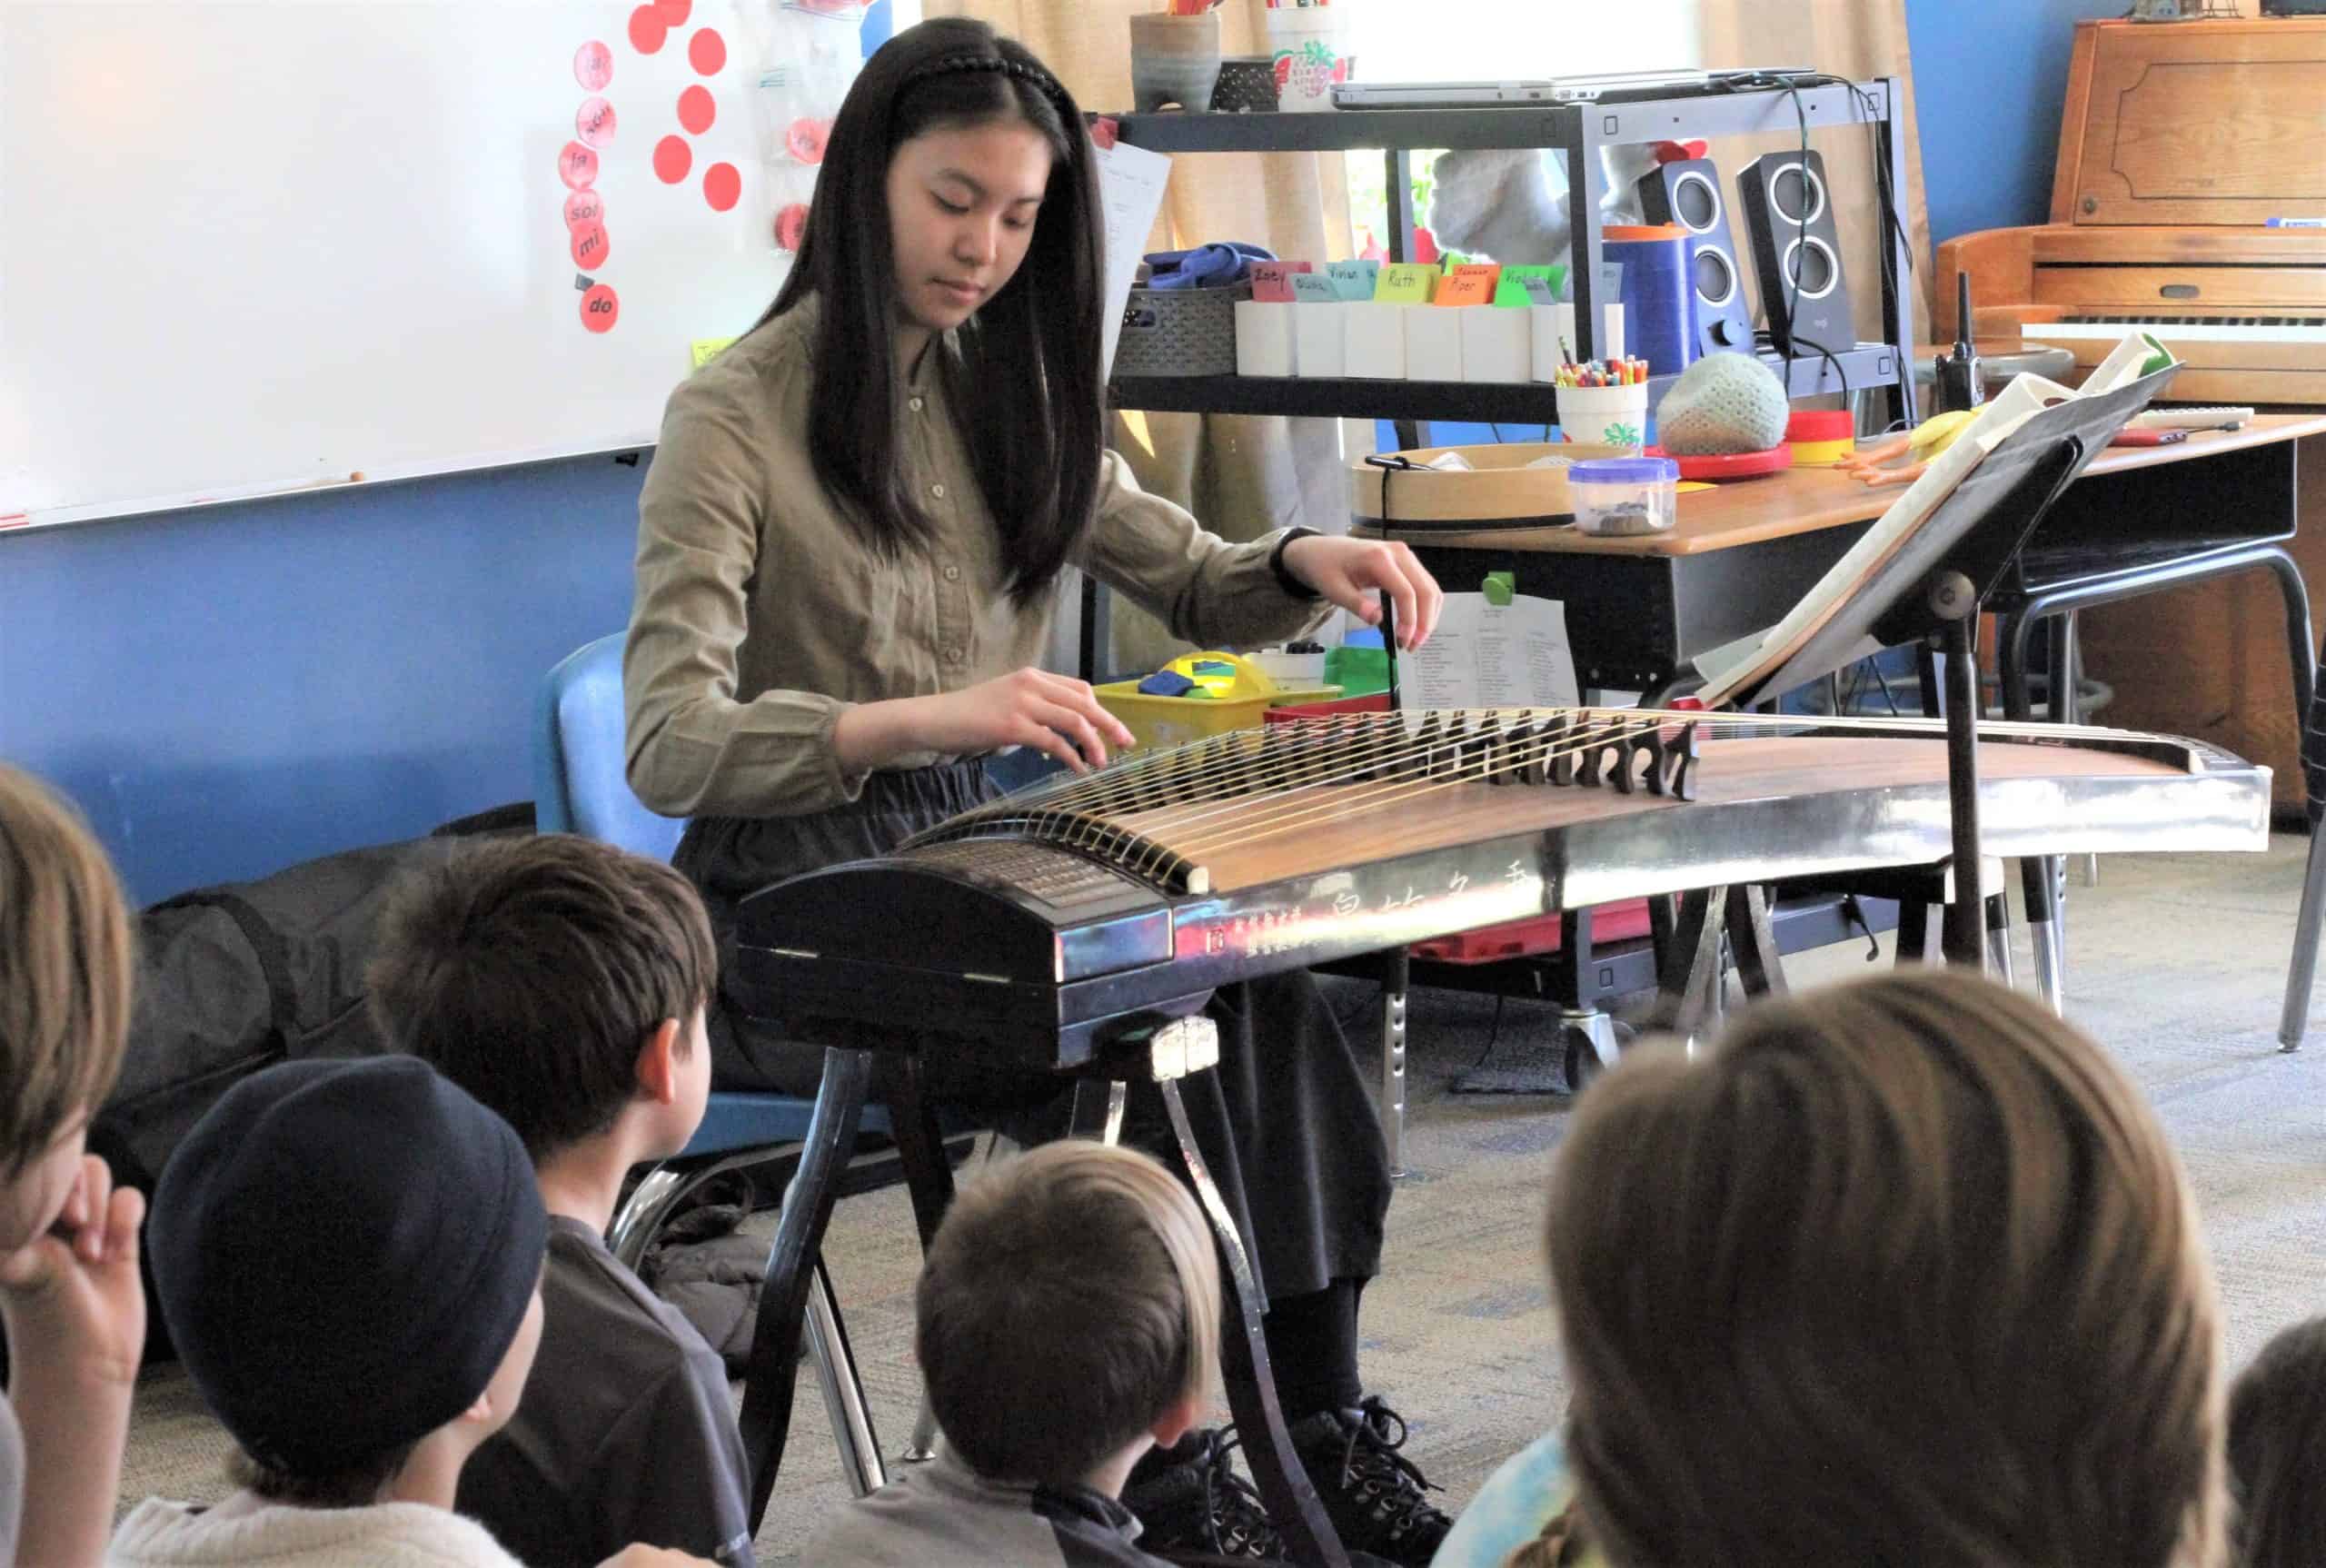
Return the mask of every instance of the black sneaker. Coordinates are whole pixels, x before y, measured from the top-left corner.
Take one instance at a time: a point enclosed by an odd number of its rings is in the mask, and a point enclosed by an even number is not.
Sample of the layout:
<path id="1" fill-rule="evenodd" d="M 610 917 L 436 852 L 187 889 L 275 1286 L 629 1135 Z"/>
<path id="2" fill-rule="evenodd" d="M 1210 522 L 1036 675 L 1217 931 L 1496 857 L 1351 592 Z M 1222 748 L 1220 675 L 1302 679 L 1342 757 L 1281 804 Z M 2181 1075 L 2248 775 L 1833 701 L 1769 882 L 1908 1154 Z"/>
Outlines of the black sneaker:
<path id="1" fill-rule="evenodd" d="M 1452 1518 L 1427 1500 L 1436 1489 L 1398 1450 L 1407 1436 L 1405 1421 L 1377 1397 L 1367 1397 L 1357 1409 L 1320 1412 L 1299 1420 L 1289 1434 L 1329 1517 L 1347 1547 L 1413 1568 L 1426 1568 L 1451 1528 Z"/>
<path id="2" fill-rule="evenodd" d="M 1231 1428 L 1195 1430 L 1168 1450 L 1152 1450 L 1133 1473 L 1121 1500 L 1141 1521 L 1140 1550 L 1167 1559 L 1199 1557 L 1206 1560 L 1261 1561 L 1283 1558 L 1284 1544 L 1250 1482 L 1234 1469 L 1232 1454 L 1238 1443 Z"/>

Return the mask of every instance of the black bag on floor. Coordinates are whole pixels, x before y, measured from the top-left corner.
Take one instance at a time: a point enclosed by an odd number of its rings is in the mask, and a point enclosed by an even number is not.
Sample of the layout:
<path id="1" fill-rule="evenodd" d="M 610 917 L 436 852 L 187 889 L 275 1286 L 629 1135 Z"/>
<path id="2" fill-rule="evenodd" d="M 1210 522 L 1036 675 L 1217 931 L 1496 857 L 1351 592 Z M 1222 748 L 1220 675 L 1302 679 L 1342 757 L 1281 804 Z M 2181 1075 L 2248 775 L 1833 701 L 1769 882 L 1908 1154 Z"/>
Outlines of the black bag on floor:
<path id="1" fill-rule="evenodd" d="M 326 856 L 256 881 L 197 889 L 152 906 L 138 917 L 138 973 L 132 1026 L 120 1078 L 91 1128 L 91 1146 L 114 1165 L 115 1181 L 151 1190 L 170 1154 L 201 1116 L 239 1079 L 284 1059 L 376 1055 L 384 1047 L 367 1013 L 364 978 L 379 915 L 404 876 L 458 856 L 479 839 L 442 835 Z"/>

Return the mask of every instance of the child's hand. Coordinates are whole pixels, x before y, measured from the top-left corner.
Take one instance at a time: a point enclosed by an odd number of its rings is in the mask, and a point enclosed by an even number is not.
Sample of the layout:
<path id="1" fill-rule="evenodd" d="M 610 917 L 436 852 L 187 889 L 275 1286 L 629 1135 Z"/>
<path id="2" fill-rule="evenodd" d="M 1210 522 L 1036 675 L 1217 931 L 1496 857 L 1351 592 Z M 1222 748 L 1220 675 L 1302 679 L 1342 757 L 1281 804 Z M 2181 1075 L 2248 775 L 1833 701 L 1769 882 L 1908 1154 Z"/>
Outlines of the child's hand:
<path id="1" fill-rule="evenodd" d="M 133 1384 L 145 1345 L 146 1306 L 139 1272 L 138 1228 L 144 1211 L 144 1196 L 132 1187 L 114 1190 L 106 1163 L 94 1156 L 85 1158 L 54 1229 L 0 1258 L 0 1309 L 22 1362 L 35 1355 L 68 1361 L 80 1374 L 126 1386 Z"/>

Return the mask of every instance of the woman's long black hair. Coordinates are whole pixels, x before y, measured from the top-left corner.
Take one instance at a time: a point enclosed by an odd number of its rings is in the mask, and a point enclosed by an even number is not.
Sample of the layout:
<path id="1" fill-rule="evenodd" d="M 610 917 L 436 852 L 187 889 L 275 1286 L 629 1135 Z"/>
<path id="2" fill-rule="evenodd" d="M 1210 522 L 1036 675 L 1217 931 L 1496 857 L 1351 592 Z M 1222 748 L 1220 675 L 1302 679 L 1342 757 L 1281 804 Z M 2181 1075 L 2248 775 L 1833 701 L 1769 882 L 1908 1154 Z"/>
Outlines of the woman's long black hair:
<path id="1" fill-rule="evenodd" d="M 900 33 L 873 55 L 847 95 L 828 141 L 810 219 L 795 265 L 767 315 L 781 315 L 811 293 L 819 301 L 810 434 L 814 471 L 871 543 L 890 553 L 930 539 L 933 525 L 917 503 L 900 461 L 895 264 L 887 195 L 889 166 L 899 145 L 932 129 L 1022 120 L 1050 143 L 1054 164 L 1026 257 L 1017 274 L 955 335 L 959 353 L 940 362 L 984 499 L 1002 536 L 1013 598 L 1023 605 L 1049 589 L 1095 513 L 1103 447 L 1101 366 L 1103 233 L 1091 144 L 1073 99 L 1029 51 L 978 21 L 938 18 Z"/>

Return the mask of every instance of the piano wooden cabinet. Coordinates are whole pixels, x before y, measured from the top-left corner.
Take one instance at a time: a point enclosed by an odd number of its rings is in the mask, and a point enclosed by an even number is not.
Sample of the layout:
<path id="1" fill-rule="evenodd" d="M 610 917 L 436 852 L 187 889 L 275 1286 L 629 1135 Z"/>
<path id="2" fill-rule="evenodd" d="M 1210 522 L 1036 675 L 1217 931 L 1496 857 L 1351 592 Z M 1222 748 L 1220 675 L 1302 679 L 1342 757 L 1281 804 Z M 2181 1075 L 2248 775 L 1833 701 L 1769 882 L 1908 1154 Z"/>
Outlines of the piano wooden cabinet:
<path id="1" fill-rule="evenodd" d="M 2269 229 L 2270 217 L 2326 217 L 2326 145 L 2318 106 L 2326 103 L 2326 16 L 2144 25 L 2115 20 L 2078 23 L 2048 224 L 1979 232 L 1941 244 L 1934 271 L 1937 338 L 1955 336 L 1954 274 L 1970 273 L 1978 334 L 2057 343 L 2075 352 L 2082 368 L 2097 364 L 2131 325 L 2151 328 L 2187 363 L 2169 394 L 2175 402 L 2326 406 L 2326 230 Z"/>

